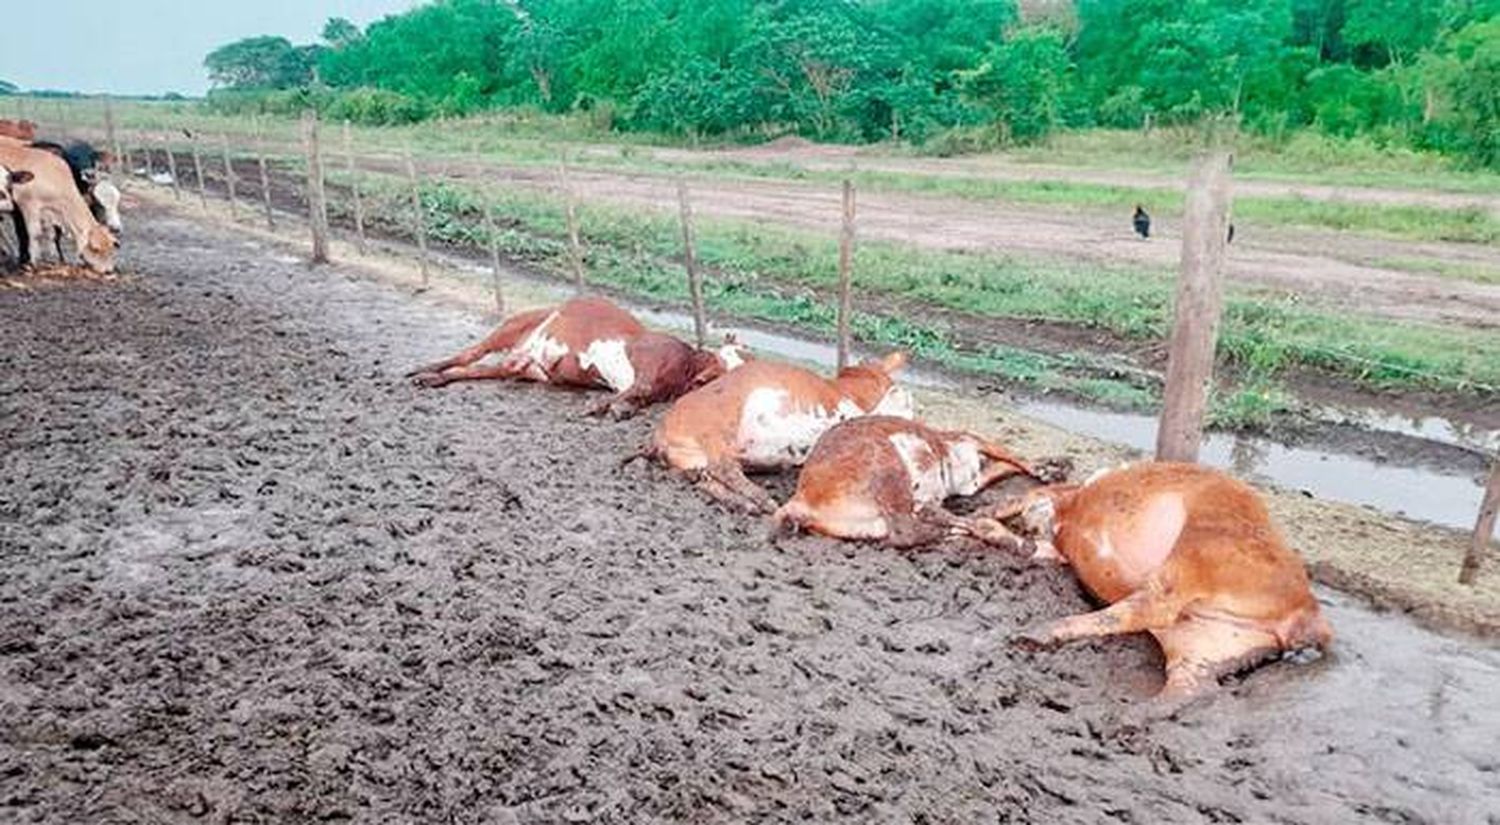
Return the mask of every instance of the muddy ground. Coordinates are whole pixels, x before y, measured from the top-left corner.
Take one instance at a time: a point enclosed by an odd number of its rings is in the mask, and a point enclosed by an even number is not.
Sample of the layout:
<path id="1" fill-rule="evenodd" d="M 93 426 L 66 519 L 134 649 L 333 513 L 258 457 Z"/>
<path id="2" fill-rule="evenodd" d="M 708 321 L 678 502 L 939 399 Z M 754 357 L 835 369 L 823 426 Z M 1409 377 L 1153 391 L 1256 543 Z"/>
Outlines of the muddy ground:
<path id="1" fill-rule="evenodd" d="M 580 421 L 584 397 L 537 387 L 468 386 L 423 393 L 398 378 L 401 369 L 466 342 L 485 326 L 475 317 L 333 268 L 311 271 L 277 249 L 145 209 L 134 215 L 121 281 L 38 281 L 0 294 L 0 822 L 560 821 L 1499 822 L 1500 653 L 1479 643 L 1433 635 L 1324 593 L 1341 640 L 1322 662 L 1264 668 L 1182 719 L 1133 730 L 1117 719 L 1159 683 L 1157 655 L 1143 639 L 1096 642 L 1045 655 L 1012 651 L 1003 640 L 1020 625 L 1087 607 L 1068 575 L 963 546 L 910 555 L 807 538 L 772 548 L 756 523 L 719 511 L 653 469 L 615 469 L 651 423 Z"/>

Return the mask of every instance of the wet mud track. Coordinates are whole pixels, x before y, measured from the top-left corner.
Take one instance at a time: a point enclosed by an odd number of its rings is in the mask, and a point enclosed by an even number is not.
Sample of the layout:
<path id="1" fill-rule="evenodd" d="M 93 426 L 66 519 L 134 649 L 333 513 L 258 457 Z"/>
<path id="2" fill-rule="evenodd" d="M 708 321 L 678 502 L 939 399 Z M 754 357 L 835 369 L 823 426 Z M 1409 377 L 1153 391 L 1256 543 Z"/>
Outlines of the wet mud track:
<path id="1" fill-rule="evenodd" d="M 1332 656 L 1310 666 L 1273 665 L 1232 686 L 1215 702 L 1144 730 L 1121 726 L 1117 716 L 1159 684 L 1157 653 L 1139 638 L 1092 643 L 1040 655 L 1010 649 L 1003 639 L 1022 624 L 1086 608 L 1069 575 L 964 546 L 911 555 L 804 538 L 771 547 L 760 524 L 718 510 L 652 468 L 615 466 L 647 434 L 650 419 L 616 423 L 580 419 L 586 398 L 535 386 L 473 385 L 421 392 L 398 378 L 404 368 L 450 350 L 483 330 L 478 319 L 333 270 L 310 271 L 278 250 L 158 213 L 136 217 L 121 283 L 82 282 L 0 294 L 0 822 L 637 822 L 850 821 L 951 822 L 1500 822 L 1500 658 L 1491 646 L 1428 634 L 1325 593 L 1340 639 Z"/>

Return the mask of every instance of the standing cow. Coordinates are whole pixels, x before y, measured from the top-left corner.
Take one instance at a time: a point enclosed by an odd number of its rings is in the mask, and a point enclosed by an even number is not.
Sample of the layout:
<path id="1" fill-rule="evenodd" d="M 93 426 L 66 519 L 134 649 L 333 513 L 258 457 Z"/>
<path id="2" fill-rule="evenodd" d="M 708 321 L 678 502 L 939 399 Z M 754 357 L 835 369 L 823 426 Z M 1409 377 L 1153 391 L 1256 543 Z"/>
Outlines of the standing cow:
<path id="1" fill-rule="evenodd" d="M 744 363 L 745 350 L 731 340 L 715 351 L 698 350 L 670 336 L 648 332 L 631 314 L 604 298 L 580 296 L 557 306 L 521 312 L 505 320 L 496 330 L 480 342 L 448 358 L 415 369 L 407 374 L 424 387 L 439 387 L 459 380 L 512 379 L 579 387 L 605 387 L 616 394 L 590 409 L 593 414 L 629 415 L 653 403 L 670 400 Z M 500 361 L 487 364 L 477 363 L 493 354 L 501 354 Z"/>
<path id="2" fill-rule="evenodd" d="M 32 173 L 32 179 L 24 184 L 11 186 L 19 241 L 25 262 L 31 247 L 39 248 L 46 227 L 60 227 L 69 234 L 87 265 L 96 271 L 106 273 L 113 272 L 118 243 L 114 235 L 95 220 L 84 198 L 77 190 L 71 171 L 63 159 L 50 152 L 31 147 L 18 140 L 0 137 L 0 163 L 13 170 L 22 170 Z"/>
<path id="3" fill-rule="evenodd" d="M 1019 515 L 1040 536 L 1038 557 L 1059 558 L 1070 564 L 1086 588 L 1109 606 L 1094 612 L 1061 619 L 1018 636 L 1017 643 L 1038 649 L 1090 637 L 1148 631 L 1157 639 L 1165 655 L 1166 679 L 1160 698 L 1177 701 L 1216 685 L 1218 678 L 1283 652 L 1326 647 L 1332 634 L 1311 591 L 1303 560 L 1287 546 L 1255 490 L 1219 471 L 1191 464 L 1144 462 L 1097 475 L 1084 484 L 1041 487 L 994 515 L 998 519 Z"/>
<path id="4" fill-rule="evenodd" d="M 900 352 L 844 369 L 831 380 L 796 366 L 762 361 L 752 362 L 680 398 L 659 423 L 650 443 L 637 455 L 657 458 L 678 472 L 692 476 L 706 493 L 720 502 L 754 512 L 772 512 L 776 505 L 766 491 L 746 478 L 744 468 L 768 470 L 800 465 L 819 438 L 839 422 L 866 415 L 881 414 L 912 417 L 910 395 L 894 384 L 894 375 L 907 363 L 905 354 Z"/>

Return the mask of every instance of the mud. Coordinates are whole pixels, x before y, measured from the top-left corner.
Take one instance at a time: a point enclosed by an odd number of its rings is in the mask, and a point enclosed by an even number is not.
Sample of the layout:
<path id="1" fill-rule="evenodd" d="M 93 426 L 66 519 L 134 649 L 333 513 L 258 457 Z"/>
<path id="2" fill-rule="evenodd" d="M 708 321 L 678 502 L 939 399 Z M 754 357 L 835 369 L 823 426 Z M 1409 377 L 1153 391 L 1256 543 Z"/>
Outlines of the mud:
<path id="1" fill-rule="evenodd" d="M 1139 638 L 1093 643 L 1049 654 L 1018 653 L 1002 643 L 1019 625 L 1087 607 L 1070 576 L 964 546 L 908 555 L 805 538 L 772 548 L 759 524 L 715 510 L 684 486 L 644 468 L 617 472 L 615 460 L 640 442 L 651 423 L 581 421 L 585 397 L 540 387 L 475 385 L 424 393 L 396 378 L 403 367 L 471 339 L 480 319 L 334 269 L 309 270 L 259 243 L 143 210 L 135 214 L 121 281 L 57 280 L 0 298 L 0 822 L 550 821 L 1299 822 L 1497 822 L 1500 654 L 1488 645 L 1433 635 L 1324 593 L 1340 639 L 1329 657 L 1310 665 L 1275 664 L 1231 685 L 1217 701 L 1138 731 L 1117 718 L 1160 682 L 1157 654 Z"/>

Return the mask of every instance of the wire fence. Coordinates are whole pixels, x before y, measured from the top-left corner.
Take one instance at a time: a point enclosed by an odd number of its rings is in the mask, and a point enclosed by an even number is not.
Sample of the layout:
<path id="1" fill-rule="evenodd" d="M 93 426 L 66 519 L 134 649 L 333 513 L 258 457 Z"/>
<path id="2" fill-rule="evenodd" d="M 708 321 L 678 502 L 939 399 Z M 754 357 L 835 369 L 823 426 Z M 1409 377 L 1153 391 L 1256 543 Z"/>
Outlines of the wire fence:
<path id="1" fill-rule="evenodd" d="M 545 165 L 533 165 L 524 175 L 527 204 L 486 181 L 490 168 L 476 148 L 465 157 L 414 155 L 409 140 L 393 152 L 390 137 L 370 146 L 345 124 L 340 124 L 338 145 L 329 145 L 315 117 L 304 119 L 300 134 L 281 121 L 223 122 L 217 132 L 192 128 L 122 128 L 110 100 L 92 107 L 17 107 L 15 117 L 45 122 L 54 140 L 85 139 L 111 149 L 113 172 L 122 187 L 140 184 L 169 188 L 176 199 L 183 200 L 185 183 L 204 209 L 212 199 L 227 202 L 232 220 L 257 220 L 274 231 L 280 222 L 308 228 L 312 260 L 327 261 L 332 235 L 342 234 L 358 255 L 367 252 L 374 238 L 415 242 L 423 289 L 440 263 L 431 243 L 485 253 L 490 266 L 492 298 L 497 312 L 505 309 L 503 268 L 508 257 L 547 264 L 554 275 L 586 291 L 599 271 L 618 256 L 606 239 L 593 249 L 567 155 L 560 153 L 550 173 Z M 1399 362 L 1301 342 L 1297 349 L 1355 375 L 1406 375 L 1435 388 L 1500 395 L 1500 387 Z M 693 310 L 695 331 L 701 343 L 707 336 L 705 286 L 715 276 L 698 255 L 690 184 L 680 176 L 676 179 L 680 246 L 672 256 L 680 262 L 683 291 Z M 840 266 L 834 300 L 840 366 L 845 361 L 852 337 L 853 295 L 858 283 L 854 184 L 845 179 L 838 239 Z M 1157 373 L 1137 367 L 1131 360 L 1073 352 L 1057 358 L 1059 364 L 1146 383 L 1161 380 Z M 537 197 L 559 216 L 556 235 L 538 229 Z M 1012 320 L 1076 325 L 1077 319 L 1035 316 Z M 588 214 L 603 224 L 605 210 L 591 209 Z M 651 256 L 661 250 L 637 250 Z"/>

